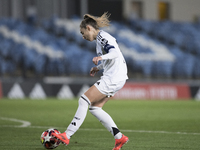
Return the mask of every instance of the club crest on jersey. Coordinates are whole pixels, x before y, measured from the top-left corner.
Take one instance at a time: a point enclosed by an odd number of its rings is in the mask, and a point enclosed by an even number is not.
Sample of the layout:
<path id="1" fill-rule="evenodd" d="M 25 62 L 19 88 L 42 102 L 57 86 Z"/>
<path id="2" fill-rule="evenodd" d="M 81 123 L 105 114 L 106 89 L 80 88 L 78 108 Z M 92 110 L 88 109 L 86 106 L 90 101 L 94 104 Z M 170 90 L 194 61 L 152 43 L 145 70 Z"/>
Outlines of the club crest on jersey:
<path id="1" fill-rule="evenodd" d="M 102 38 L 101 41 L 100 41 L 102 46 L 105 46 L 108 42 L 109 41 L 104 38 Z"/>

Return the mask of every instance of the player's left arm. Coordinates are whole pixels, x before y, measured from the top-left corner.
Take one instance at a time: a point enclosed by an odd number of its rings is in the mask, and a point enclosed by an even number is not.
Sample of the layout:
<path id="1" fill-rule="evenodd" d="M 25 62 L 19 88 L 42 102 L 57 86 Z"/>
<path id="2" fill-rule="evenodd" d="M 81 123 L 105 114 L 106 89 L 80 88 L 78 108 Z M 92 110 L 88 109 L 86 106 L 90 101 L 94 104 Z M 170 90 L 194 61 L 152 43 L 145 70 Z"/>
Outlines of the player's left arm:
<path id="1" fill-rule="evenodd" d="M 118 55 L 117 51 L 113 48 L 111 49 L 110 49 L 108 53 L 101 56 L 102 60 L 111 59 L 117 58 L 118 56 Z"/>
<path id="2" fill-rule="evenodd" d="M 109 40 L 105 38 L 102 38 L 100 42 L 101 45 L 103 49 L 106 54 L 96 57 L 93 58 L 93 63 L 96 65 L 98 65 L 98 62 L 102 60 L 113 59 L 117 57 L 118 57 L 118 52 L 116 48 L 115 49 L 115 45 L 117 45 L 116 40 L 111 39 Z M 98 68 L 100 68 L 99 66 Z"/>
<path id="3" fill-rule="evenodd" d="M 105 48 L 104 46 L 104 49 L 109 49 L 107 50 L 108 52 L 108 53 L 101 56 L 95 57 L 93 58 L 93 62 L 96 66 L 97 65 L 99 61 L 109 59 L 113 59 L 119 56 L 118 55 L 118 54 L 115 48 L 113 47 L 115 46 L 107 46 L 110 48 Z"/>
<path id="4" fill-rule="evenodd" d="M 118 57 L 118 53 L 116 48 L 115 47 L 116 43 L 115 45 L 115 41 L 114 41 L 110 40 L 112 41 L 107 41 L 107 42 L 103 47 L 103 48 L 106 53 L 107 54 L 105 54 L 101 56 L 102 58 L 102 60 L 110 59 L 114 59 L 114 58 Z"/>

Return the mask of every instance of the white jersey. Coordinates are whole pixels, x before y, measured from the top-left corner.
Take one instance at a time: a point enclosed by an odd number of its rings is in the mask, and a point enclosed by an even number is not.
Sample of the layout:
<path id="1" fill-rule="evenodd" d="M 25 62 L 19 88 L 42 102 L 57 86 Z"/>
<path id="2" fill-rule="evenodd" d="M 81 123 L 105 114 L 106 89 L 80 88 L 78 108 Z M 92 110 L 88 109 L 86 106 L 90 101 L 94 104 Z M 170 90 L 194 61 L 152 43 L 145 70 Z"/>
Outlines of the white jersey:
<path id="1" fill-rule="evenodd" d="M 104 69 L 102 78 L 106 80 L 108 80 L 112 83 L 116 83 L 120 81 L 122 81 L 128 79 L 127 72 L 127 66 L 124 58 L 120 50 L 115 38 L 106 32 L 102 30 L 101 29 L 97 36 L 96 41 L 96 49 L 97 55 L 102 57 L 102 59 L 101 64 L 96 67 L 100 70 L 103 69 Z"/>

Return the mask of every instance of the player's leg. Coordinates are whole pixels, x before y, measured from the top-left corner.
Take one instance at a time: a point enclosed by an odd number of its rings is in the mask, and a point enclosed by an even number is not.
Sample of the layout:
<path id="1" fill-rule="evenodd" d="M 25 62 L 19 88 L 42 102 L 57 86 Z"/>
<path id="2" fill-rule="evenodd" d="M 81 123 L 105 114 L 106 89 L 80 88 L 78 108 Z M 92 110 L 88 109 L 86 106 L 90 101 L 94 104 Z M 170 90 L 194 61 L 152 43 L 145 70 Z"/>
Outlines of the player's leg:
<path id="1" fill-rule="evenodd" d="M 88 107 L 91 104 L 89 99 L 83 94 L 79 99 L 79 103 L 78 108 L 73 119 L 65 132 L 66 132 L 68 139 L 70 139 L 70 138 L 79 128 L 82 124 L 85 119 L 86 115 L 87 115 Z"/>
<path id="2" fill-rule="evenodd" d="M 121 132 L 119 131 L 116 125 L 112 119 L 101 107 L 107 102 L 109 98 L 104 94 L 102 94 L 94 85 L 86 91 L 80 98 L 79 101 L 79 105 L 75 115 L 71 123 L 68 127 L 66 131 L 67 137 L 69 140 L 70 138 L 79 128 L 82 124 L 86 116 L 88 108 L 88 105 L 92 104 L 92 107 L 90 107 L 90 112 L 101 121 L 102 121 L 103 124 L 115 137 L 117 139 L 121 138 L 122 136 Z"/>
<path id="3" fill-rule="evenodd" d="M 117 87 L 119 86 L 117 84 L 113 84 L 108 81 L 102 80 L 102 79 L 100 80 L 94 84 L 93 88 L 87 91 L 85 94 L 86 95 L 93 98 L 94 101 L 91 101 L 91 105 L 89 109 L 90 112 L 106 127 L 108 131 L 112 133 L 112 135 L 116 138 L 114 139 L 119 139 L 122 137 L 122 133 L 119 130 L 117 126 L 109 114 L 102 109 L 102 108 L 107 101 L 108 101 L 110 96 L 114 95 L 115 92 L 123 86 L 125 82 L 121 86 Z M 95 93 L 99 93 L 98 99 L 95 100 L 94 95 L 91 93 L 94 93 L 95 90 Z M 104 96 L 102 98 L 102 96 L 100 97 L 103 93 Z M 100 94 L 101 92 L 102 94 Z M 98 91 L 100 92 L 97 92 Z"/>
<path id="4" fill-rule="evenodd" d="M 59 139 L 64 143 L 67 145 L 69 144 L 70 137 L 77 131 L 82 124 L 85 119 L 87 113 L 88 107 L 91 103 L 98 101 L 106 97 L 107 96 L 103 94 L 98 91 L 95 86 L 93 86 L 89 88 L 87 92 L 82 95 L 79 100 L 79 105 L 74 117 L 70 124 L 65 132 L 58 135 L 59 134 L 52 134 Z"/>
<path id="5" fill-rule="evenodd" d="M 64 144 L 68 145 L 70 140 L 70 138 L 79 128 L 82 124 L 85 119 L 85 118 L 87 114 L 88 106 L 91 104 L 89 99 L 84 94 L 79 98 L 78 105 L 79 103 L 78 108 L 73 119 L 67 129 L 64 133 L 58 134 L 53 133 L 53 135 L 63 142 Z"/>
<path id="6" fill-rule="evenodd" d="M 103 97 L 101 100 L 92 102 L 90 107 L 89 110 L 105 127 L 110 132 L 111 132 L 115 139 L 115 148 L 114 146 L 113 150 L 119 150 L 124 144 L 128 142 L 128 137 L 124 136 L 119 130 L 117 126 L 109 114 L 102 109 L 102 108 L 104 105 L 109 99 L 108 97 Z M 101 84 L 95 84 L 95 85 L 98 89 L 100 91 L 103 93 L 106 91 L 112 91 L 109 93 L 110 92 L 104 94 L 110 95 L 114 95 L 118 90 L 122 88 L 125 82 L 121 82 L 118 84 L 112 85 L 111 83 L 110 85 L 106 83 L 105 82 L 100 80 L 101 82 Z"/>
<path id="7" fill-rule="evenodd" d="M 106 95 L 99 91 L 99 89 L 103 87 L 104 85 L 103 81 L 100 82 L 101 86 L 97 88 L 97 83 L 90 88 L 85 94 L 86 96 L 91 98 L 91 105 L 89 109 L 89 110 L 103 125 L 107 128 L 109 132 L 111 132 L 116 139 L 120 139 L 122 136 L 121 132 L 118 129 L 115 123 L 109 114 L 105 112 L 102 108 L 103 106 L 109 99 Z M 94 94 L 95 93 L 97 94 Z"/>
<path id="8" fill-rule="evenodd" d="M 114 146 L 113 150 L 119 150 L 124 144 L 128 142 L 128 140 L 129 140 L 127 136 L 126 136 L 121 133 L 113 120 L 110 115 L 103 110 L 102 107 L 108 100 L 110 98 L 105 98 L 99 102 L 95 103 L 94 102 L 92 106 L 90 106 L 89 110 L 107 129 L 114 137 L 115 139 L 115 148 Z"/>
<path id="9" fill-rule="evenodd" d="M 106 97 L 106 96 L 98 91 L 95 86 L 93 86 L 89 88 L 88 91 L 87 91 L 80 97 L 79 101 L 79 105 L 75 115 L 71 123 L 68 127 L 66 131 L 67 137 L 70 138 L 79 128 L 82 124 L 86 116 L 88 108 L 88 106 L 94 102 L 98 102 L 99 101 L 105 97 Z"/>
<path id="10" fill-rule="evenodd" d="M 110 115 L 102 109 L 102 105 L 104 104 L 100 104 L 98 105 L 94 105 L 89 107 L 89 111 L 96 117 L 109 132 L 111 132 L 111 133 L 114 137 L 116 139 L 120 139 L 122 137 L 122 133 L 119 130 L 117 126 Z M 105 98 L 104 101 L 107 101 L 108 98 Z"/>

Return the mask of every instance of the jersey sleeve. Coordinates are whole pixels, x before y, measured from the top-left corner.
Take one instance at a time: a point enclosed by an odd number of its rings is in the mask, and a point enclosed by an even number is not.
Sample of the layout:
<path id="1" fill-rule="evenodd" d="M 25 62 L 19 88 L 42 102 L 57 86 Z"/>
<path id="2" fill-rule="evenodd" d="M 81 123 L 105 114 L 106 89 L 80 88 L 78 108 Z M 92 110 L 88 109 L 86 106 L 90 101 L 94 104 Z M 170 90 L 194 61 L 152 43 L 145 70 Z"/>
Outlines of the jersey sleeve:
<path id="1" fill-rule="evenodd" d="M 98 70 L 102 70 L 103 68 L 103 64 L 101 62 L 97 67 Z"/>
<path id="2" fill-rule="evenodd" d="M 102 35 L 100 39 L 99 40 L 101 46 L 105 53 L 105 54 L 101 56 L 103 60 L 109 59 L 113 59 L 117 57 L 118 55 L 118 53 L 115 47 L 116 44 L 117 46 L 116 41 L 115 39 L 105 35 Z"/>
<path id="3" fill-rule="evenodd" d="M 108 53 L 101 56 L 102 60 L 110 59 L 114 59 L 114 58 L 118 57 L 118 54 L 116 50 L 112 49 L 111 50 L 110 49 Z"/>

